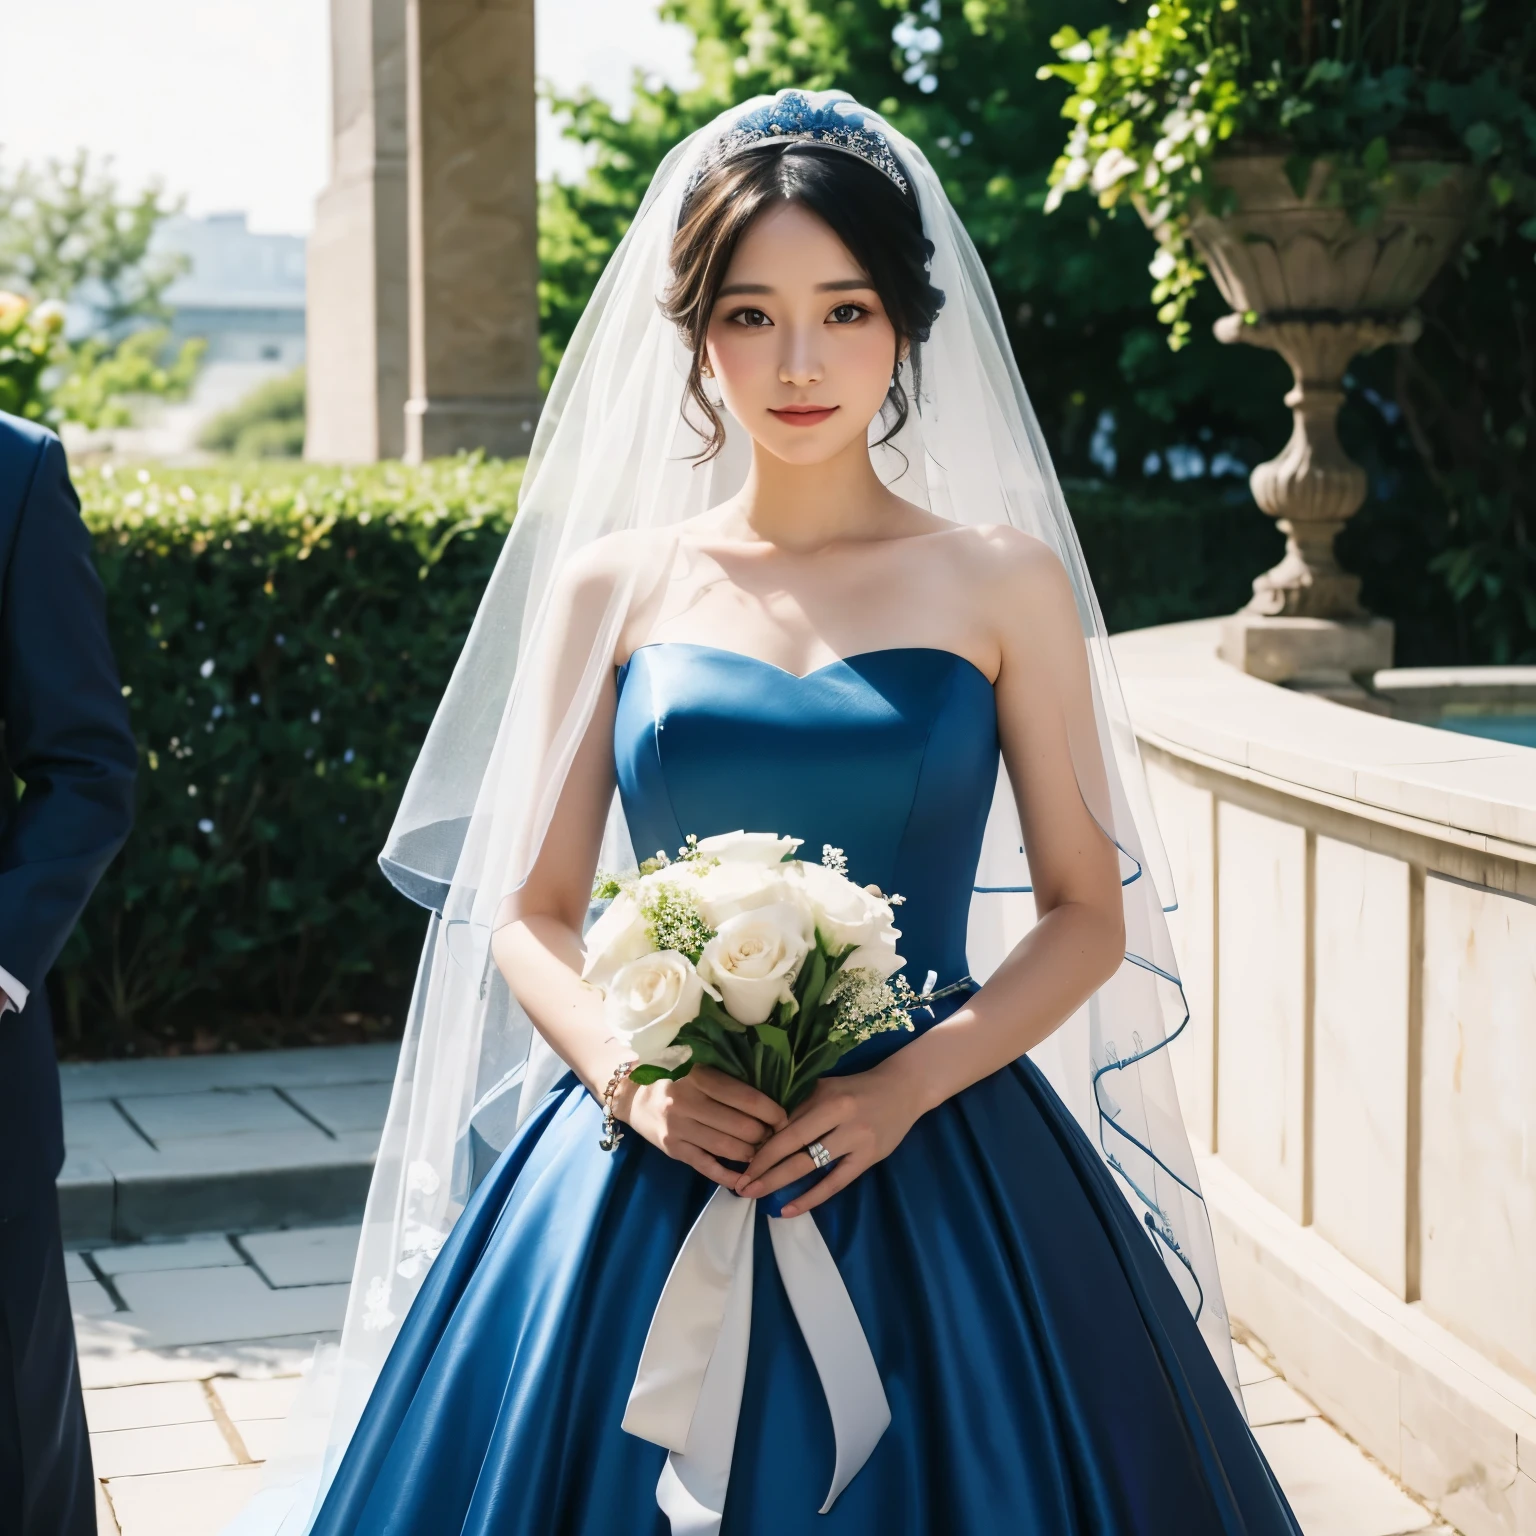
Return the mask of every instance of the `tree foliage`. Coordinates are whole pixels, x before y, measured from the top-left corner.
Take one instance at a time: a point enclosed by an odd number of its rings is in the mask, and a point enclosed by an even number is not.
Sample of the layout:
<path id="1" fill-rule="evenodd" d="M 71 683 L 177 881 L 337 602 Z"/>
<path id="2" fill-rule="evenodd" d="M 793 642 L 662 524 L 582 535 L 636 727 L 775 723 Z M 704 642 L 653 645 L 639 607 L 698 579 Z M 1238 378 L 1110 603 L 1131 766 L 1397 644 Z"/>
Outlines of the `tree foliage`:
<path id="1" fill-rule="evenodd" d="M 151 248 L 155 229 L 181 206 L 154 184 L 137 193 L 124 193 L 107 164 L 97 164 L 82 150 L 70 161 L 49 161 L 42 169 L 24 164 L 11 173 L 0 165 L 0 409 L 54 424 L 67 420 L 92 428 L 127 425 L 136 396 L 183 397 L 191 386 L 205 347 L 191 339 L 172 351 L 168 331 L 159 323 L 169 318 L 165 290 L 185 269 L 185 258 Z M 69 305 L 85 322 L 72 336 L 63 328 L 61 305 Z"/>
<path id="2" fill-rule="evenodd" d="M 164 297 L 166 289 L 187 267 L 183 256 L 151 250 L 153 237 L 160 224 L 182 207 L 155 184 L 125 195 L 107 163 L 95 163 L 83 148 L 69 161 L 50 160 L 41 168 L 25 163 L 9 174 L 0 166 L 0 286 L 16 289 L 37 299 L 84 302 L 95 314 L 92 331 L 114 336 L 135 321 L 169 319 Z"/>

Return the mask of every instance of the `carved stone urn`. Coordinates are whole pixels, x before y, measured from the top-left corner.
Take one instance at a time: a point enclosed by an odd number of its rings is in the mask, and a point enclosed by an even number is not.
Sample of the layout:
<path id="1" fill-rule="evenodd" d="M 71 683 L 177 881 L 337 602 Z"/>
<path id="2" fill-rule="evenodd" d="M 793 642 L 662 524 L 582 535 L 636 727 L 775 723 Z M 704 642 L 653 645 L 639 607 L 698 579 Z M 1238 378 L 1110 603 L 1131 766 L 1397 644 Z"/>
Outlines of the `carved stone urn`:
<path id="1" fill-rule="evenodd" d="M 1292 435 L 1279 456 L 1253 469 L 1249 481 L 1256 501 L 1287 536 L 1284 558 L 1254 581 L 1254 597 L 1223 629 L 1222 654 L 1228 661 L 1267 679 L 1348 691 L 1354 676 L 1392 665 L 1391 621 L 1368 614 L 1359 601 L 1359 579 L 1340 568 L 1334 552 L 1335 536 L 1366 499 L 1368 477 L 1344 452 L 1336 431 L 1345 371 L 1355 355 L 1417 339 L 1420 323 L 1411 309 L 1447 258 L 1473 208 L 1480 182 L 1471 167 L 1420 159 L 1399 161 L 1405 193 L 1369 225 L 1355 225 L 1344 208 L 1328 201 L 1328 166 L 1317 161 L 1304 195 L 1296 196 L 1280 154 L 1231 152 L 1215 162 L 1212 179 L 1235 193 L 1236 210 L 1218 217 L 1197 210 L 1187 231 L 1233 312 L 1215 324 L 1219 340 L 1272 348 L 1289 362 L 1295 383 L 1284 399 L 1294 415 Z"/>

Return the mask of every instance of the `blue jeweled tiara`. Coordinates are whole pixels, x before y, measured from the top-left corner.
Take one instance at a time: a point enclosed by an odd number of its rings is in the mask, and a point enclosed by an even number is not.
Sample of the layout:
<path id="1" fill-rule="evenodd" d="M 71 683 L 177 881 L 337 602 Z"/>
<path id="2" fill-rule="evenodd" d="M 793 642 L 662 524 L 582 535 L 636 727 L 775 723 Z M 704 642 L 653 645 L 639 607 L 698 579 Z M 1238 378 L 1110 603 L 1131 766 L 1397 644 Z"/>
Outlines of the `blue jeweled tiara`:
<path id="1" fill-rule="evenodd" d="M 884 133 L 866 124 L 865 111 L 852 99 L 839 93 L 817 93 L 818 98 L 799 90 L 781 90 L 772 102 L 745 114 L 705 153 L 686 186 L 684 201 L 708 170 L 756 144 L 777 140 L 813 141 L 855 155 L 884 174 L 906 195 L 908 180 Z"/>

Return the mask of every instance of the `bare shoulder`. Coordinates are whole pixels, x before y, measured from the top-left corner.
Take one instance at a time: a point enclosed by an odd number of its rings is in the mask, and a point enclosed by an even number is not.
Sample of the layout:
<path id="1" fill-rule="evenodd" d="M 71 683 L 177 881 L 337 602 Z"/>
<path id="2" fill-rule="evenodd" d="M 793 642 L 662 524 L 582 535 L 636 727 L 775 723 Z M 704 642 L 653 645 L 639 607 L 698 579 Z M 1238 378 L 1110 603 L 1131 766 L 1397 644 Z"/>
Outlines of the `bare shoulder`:
<path id="1" fill-rule="evenodd" d="M 972 632 L 997 659 L 994 680 L 1000 683 L 1010 680 L 1024 682 L 1056 671 L 1068 657 L 1081 654 L 1083 630 L 1074 587 L 1062 561 L 1050 544 L 1012 525 L 965 525 L 935 542 L 943 547 L 943 583 L 947 599 L 967 613 Z"/>
<path id="2" fill-rule="evenodd" d="M 1060 558 L 1048 544 L 1028 532 L 1006 524 L 959 525 L 940 540 L 952 571 L 979 600 L 1016 607 L 1021 599 L 1058 600 L 1062 594 L 1070 595 L 1071 584 Z"/>
<path id="3" fill-rule="evenodd" d="M 590 598 L 614 593 L 643 584 L 646 577 L 666 560 L 676 542 L 675 529 L 620 529 L 601 535 L 571 553 L 563 562 L 556 577 L 556 587 L 573 598 Z"/>
<path id="4" fill-rule="evenodd" d="M 617 529 L 595 538 L 571 553 L 565 561 L 561 576 L 583 581 L 619 577 L 644 562 L 648 552 L 661 547 L 660 535 L 666 530 L 646 529 Z"/>

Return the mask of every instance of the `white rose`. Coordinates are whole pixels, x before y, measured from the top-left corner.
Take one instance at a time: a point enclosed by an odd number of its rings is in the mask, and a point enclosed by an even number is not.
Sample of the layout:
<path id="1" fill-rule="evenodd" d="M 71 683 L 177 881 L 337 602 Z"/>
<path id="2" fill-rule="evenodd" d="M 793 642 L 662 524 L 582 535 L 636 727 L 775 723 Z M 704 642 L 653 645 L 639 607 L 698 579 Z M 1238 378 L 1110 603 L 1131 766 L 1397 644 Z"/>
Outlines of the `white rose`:
<path id="1" fill-rule="evenodd" d="M 744 912 L 725 921 L 701 953 L 699 968 L 703 981 L 717 989 L 728 1013 L 741 1024 L 754 1025 L 766 1022 L 779 1002 L 793 1000 L 792 984 L 811 945 L 813 933 L 807 912 L 792 902 L 781 902 Z"/>
<path id="2" fill-rule="evenodd" d="M 814 911 L 816 924 L 831 948 L 888 944 L 892 949 L 899 932 L 894 926 L 893 912 L 888 902 L 870 890 L 855 885 L 845 877 L 819 864 L 801 863 L 798 867 L 805 891 Z"/>
<path id="3" fill-rule="evenodd" d="M 841 970 L 865 969 L 876 972 L 883 982 L 905 965 L 905 958 L 896 952 L 897 932 L 893 929 L 874 943 L 857 946 L 844 960 Z"/>
<path id="4" fill-rule="evenodd" d="M 718 930 L 724 922 L 742 913 L 793 898 L 787 888 L 787 867 L 776 868 L 766 864 L 746 862 L 722 862 L 696 871 L 694 888 L 701 917 L 712 928 Z"/>
<path id="5" fill-rule="evenodd" d="M 700 840 L 697 845 L 700 854 L 727 862 L 778 865 L 798 848 L 803 840 L 767 833 L 738 831 L 719 834 Z"/>
<path id="6" fill-rule="evenodd" d="M 680 1028 L 697 1017 L 704 988 L 699 974 L 684 954 L 671 950 L 645 954 L 620 968 L 605 993 L 605 1020 L 642 1062 L 670 1069 L 683 1064 L 692 1052 L 689 1046 L 672 1044 Z"/>
<path id="7" fill-rule="evenodd" d="M 623 892 L 614 898 L 606 910 L 588 929 L 584 939 L 586 956 L 582 976 L 594 985 L 606 988 L 623 966 L 649 952 L 651 945 L 646 923 L 636 902 L 630 894 Z"/>

